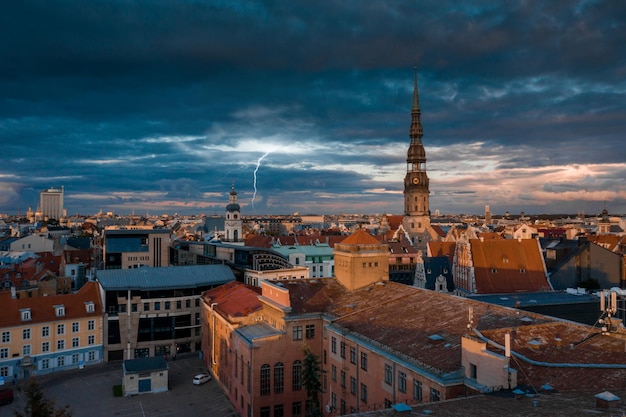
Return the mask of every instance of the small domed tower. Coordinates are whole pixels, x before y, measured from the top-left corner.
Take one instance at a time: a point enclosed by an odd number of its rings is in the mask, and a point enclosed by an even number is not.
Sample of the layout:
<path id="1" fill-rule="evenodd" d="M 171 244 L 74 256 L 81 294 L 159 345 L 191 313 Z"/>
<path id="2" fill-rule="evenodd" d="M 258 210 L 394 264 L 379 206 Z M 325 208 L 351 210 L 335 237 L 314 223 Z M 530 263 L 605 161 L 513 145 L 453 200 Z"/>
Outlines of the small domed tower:
<path id="1" fill-rule="evenodd" d="M 242 222 L 240 214 L 240 206 L 237 202 L 237 192 L 236 192 L 233 184 L 229 197 L 229 203 L 226 207 L 225 232 L 225 237 L 224 242 L 233 243 L 243 243 L 242 228 Z"/>

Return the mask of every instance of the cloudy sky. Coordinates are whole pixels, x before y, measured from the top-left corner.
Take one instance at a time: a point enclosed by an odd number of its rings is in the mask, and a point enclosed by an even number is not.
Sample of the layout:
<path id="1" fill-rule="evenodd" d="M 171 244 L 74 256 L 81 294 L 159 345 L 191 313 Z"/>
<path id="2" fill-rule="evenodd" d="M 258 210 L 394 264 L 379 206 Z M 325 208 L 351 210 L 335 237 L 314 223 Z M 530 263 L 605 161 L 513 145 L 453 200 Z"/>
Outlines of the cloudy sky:
<path id="1" fill-rule="evenodd" d="M 612 214 L 626 213 L 626 1 L 492 1 L 423 0 L 399 1 L 105 0 L 18 1 L 4 3 L 0 21 L 0 213 L 14 214 L 37 208 L 39 190 L 65 186 L 65 205 L 69 214 L 98 212 L 208 214 L 222 214 L 234 182 L 244 214 L 335 213 L 402 213 L 402 183 L 406 170 L 414 69 L 416 62 L 431 196 L 430 207 L 443 213 L 483 213 L 487 204 L 493 213 L 596 213 L 606 207 Z"/>

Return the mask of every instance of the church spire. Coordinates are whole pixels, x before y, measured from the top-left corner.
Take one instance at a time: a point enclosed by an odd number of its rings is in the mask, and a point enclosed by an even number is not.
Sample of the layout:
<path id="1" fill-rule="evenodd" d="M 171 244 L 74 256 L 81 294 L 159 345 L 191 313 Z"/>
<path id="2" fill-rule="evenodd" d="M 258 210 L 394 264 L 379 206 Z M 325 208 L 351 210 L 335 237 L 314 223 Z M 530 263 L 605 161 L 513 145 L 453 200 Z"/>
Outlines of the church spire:
<path id="1" fill-rule="evenodd" d="M 414 81 L 413 104 L 411 114 L 412 118 L 411 123 L 410 135 L 411 139 L 411 143 L 421 143 L 421 141 L 423 134 L 421 122 L 421 112 L 419 103 L 419 99 L 417 77 L 417 65 L 414 70 Z"/>

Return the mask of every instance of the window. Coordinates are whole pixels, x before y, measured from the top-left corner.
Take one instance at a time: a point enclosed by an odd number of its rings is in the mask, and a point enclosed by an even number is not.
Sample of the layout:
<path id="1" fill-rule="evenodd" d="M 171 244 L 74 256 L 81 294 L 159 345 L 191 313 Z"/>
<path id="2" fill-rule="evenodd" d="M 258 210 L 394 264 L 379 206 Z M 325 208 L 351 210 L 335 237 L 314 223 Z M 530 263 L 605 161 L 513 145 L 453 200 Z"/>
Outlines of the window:
<path id="1" fill-rule="evenodd" d="M 435 402 L 440 401 L 440 393 L 437 389 L 433 388 L 431 388 L 430 391 L 430 400 L 431 402 Z"/>
<path id="2" fill-rule="evenodd" d="M 90 331 L 95 329 L 95 320 L 89 320 L 88 323 L 88 330 L 90 330 Z"/>
<path id="3" fill-rule="evenodd" d="M 149 311 L 150 309 L 150 303 L 146 302 L 144 302 L 143 305 L 143 310 L 145 311 Z"/>
<path id="4" fill-rule="evenodd" d="M 79 347 L 80 344 L 79 339 L 78 337 L 74 337 L 76 338 L 72 338 L 72 347 L 74 348 Z"/>
<path id="5" fill-rule="evenodd" d="M 365 403 L 367 403 L 368 400 L 367 395 L 367 387 L 365 384 L 361 384 L 361 401 Z"/>
<path id="6" fill-rule="evenodd" d="M 298 360 L 296 360 L 293 365 L 292 368 L 292 390 L 295 391 L 300 391 L 302 387 L 302 362 Z"/>
<path id="7" fill-rule="evenodd" d="M 356 378 L 351 376 L 350 379 L 350 390 L 351 394 L 357 395 L 356 394 L 357 385 Z"/>
<path id="8" fill-rule="evenodd" d="M 43 359 L 39 362 L 40 364 L 40 368 L 41 370 L 48 369 L 49 367 L 49 359 Z"/>
<path id="9" fill-rule="evenodd" d="M 341 385 L 342 387 L 346 387 L 346 373 L 343 369 L 341 372 Z"/>
<path id="10" fill-rule="evenodd" d="M 176 303 L 176 309 L 180 309 L 179 310 L 182 308 L 182 301 L 178 300 Z"/>
<path id="11" fill-rule="evenodd" d="M 165 301 L 164 304 L 164 309 L 166 310 L 170 310 L 171 303 L 169 302 L 171 301 Z"/>
<path id="12" fill-rule="evenodd" d="M 275 365 L 274 370 L 274 393 L 282 393 L 284 389 L 284 368 L 283 364 L 279 362 Z"/>
<path id="13" fill-rule="evenodd" d="M 79 332 L 79 323 L 77 322 L 73 322 L 72 325 L 72 333 L 76 333 Z"/>
<path id="14" fill-rule="evenodd" d="M 391 385 L 393 381 L 393 371 L 391 365 L 387 364 L 385 364 L 384 379 L 385 383 L 386 383 L 389 385 Z"/>
<path id="15" fill-rule="evenodd" d="M 415 380 L 413 382 L 413 399 L 420 402 L 422 401 L 422 385 L 421 381 Z"/>
<path id="16" fill-rule="evenodd" d="M 400 371 L 398 375 L 398 390 L 403 393 L 406 393 L 406 373 Z"/>
<path id="17" fill-rule="evenodd" d="M 353 364 L 357 364 L 357 354 L 356 347 L 350 347 L 350 362 Z"/>
<path id="18" fill-rule="evenodd" d="M 279 405 L 274 405 L 274 417 L 284 417 L 284 408 L 283 404 L 277 404 Z"/>
<path id="19" fill-rule="evenodd" d="M 91 301 L 87 301 L 89 302 L 85 302 L 85 306 L 86 310 L 87 313 L 91 313 L 95 312 L 95 306 L 93 302 Z"/>
<path id="20" fill-rule="evenodd" d="M 342 341 L 340 344 L 340 355 L 342 358 L 346 358 L 346 346 L 345 342 Z"/>
<path id="21" fill-rule="evenodd" d="M 294 326 L 293 329 L 293 340 L 302 340 L 302 326 Z"/>
<path id="22" fill-rule="evenodd" d="M 307 339 L 311 339 L 315 338 L 315 325 L 306 325 L 306 337 Z"/>
<path id="23" fill-rule="evenodd" d="M 271 417 L 270 407 L 268 406 L 264 406 L 266 407 L 261 407 L 260 412 L 260 417 Z"/>
<path id="24" fill-rule="evenodd" d="M 367 371 L 367 365 L 368 367 L 367 360 L 367 353 L 361 352 L 361 369 Z"/>
<path id="25" fill-rule="evenodd" d="M 71 359 L 71 363 L 74 364 L 78 364 L 79 362 L 79 354 L 72 354 Z"/>
<path id="26" fill-rule="evenodd" d="M 27 329 L 23 329 L 23 340 L 30 340 L 31 338 L 31 329 L 29 328 L 25 328 Z"/>
<path id="27" fill-rule="evenodd" d="M 119 314 L 120 313 L 126 313 L 126 304 L 120 304 L 118 307 Z"/>
<path id="28" fill-rule="evenodd" d="M 57 343 L 57 350 L 61 350 L 65 349 L 65 340 L 58 340 Z"/>
<path id="29" fill-rule="evenodd" d="M 331 377 L 332 381 L 336 381 L 337 379 L 337 367 L 334 365 L 332 365 L 331 368 Z"/>
<path id="30" fill-rule="evenodd" d="M 11 335 L 10 331 L 3 331 L 2 334 L 2 343 L 10 343 L 10 335 Z"/>
<path id="31" fill-rule="evenodd" d="M 23 356 L 27 356 L 31 354 L 31 345 L 23 345 L 22 348 L 22 352 Z"/>
<path id="32" fill-rule="evenodd" d="M 94 361 L 96 358 L 96 352 L 94 351 L 89 351 L 88 354 L 88 360 L 90 361 Z"/>
<path id="33" fill-rule="evenodd" d="M 8 377 L 9 375 L 9 367 L 7 366 L 2 366 L 4 367 L 0 367 L 0 376 L 3 377 Z"/>
<path id="34" fill-rule="evenodd" d="M 64 335 L 65 333 L 65 324 L 58 324 L 57 327 L 57 335 Z"/>
<path id="35" fill-rule="evenodd" d="M 156 311 L 160 310 L 160 307 L 161 303 L 157 301 L 157 302 L 154 303 L 154 310 L 158 310 Z"/>
<path id="36" fill-rule="evenodd" d="M 9 349 L 7 348 L 0 348 L 0 359 L 3 359 L 8 358 L 9 354 Z"/>
<path id="37" fill-rule="evenodd" d="M 49 352 L 50 348 L 50 342 L 43 342 L 42 345 L 42 352 Z"/>
<path id="38" fill-rule="evenodd" d="M 20 310 L 21 316 L 21 320 L 24 321 L 30 321 L 31 319 L 31 313 L 29 308 L 25 308 L 27 309 L 22 309 Z"/>
<path id="39" fill-rule="evenodd" d="M 199 307 L 200 305 L 200 298 L 196 298 L 194 301 L 195 307 Z"/>
<path id="40" fill-rule="evenodd" d="M 191 301 L 192 300 L 188 299 L 186 300 L 185 301 L 185 305 L 187 309 L 191 307 Z"/>
<path id="41" fill-rule="evenodd" d="M 335 337 L 331 337 L 331 352 L 333 353 L 337 353 L 337 341 Z"/>
<path id="42" fill-rule="evenodd" d="M 65 357 L 63 356 L 61 356 L 57 358 L 57 367 L 61 367 L 65 365 Z"/>
<path id="43" fill-rule="evenodd" d="M 345 415 L 346 413 L 346 404 L 345 400 L 342 399 L 340 403 L 340 415 Z"/>
<path id="44" fill-rule="evenodd" d="M 260 395 L 270 395 L 270 366 L 267 364 L 265 364 L 261 366 L 260 375 Z"/>
<path id="45" fill-rule="evenodd" d="M 298 417 L 302 415 L 302 402 L 295 402 L 293 403 L 292 404 L 292 416 L 294 417 Z"/>
<path id="46" fill-rule="evenodd" d="M 42 329 L 42 337 L 49 337 L 50 333 L 50 327 L 48 326 L 43 326 Z"/>
<path id="47" fill-rule="evenodd" d="M 55 313 L 57 317 L 61 317 L 65 316 L 65 309 L 63 305 L 56 305 L 54 306 L 55 310 Z"/>
<path id="48" fill-rule="evenodd" d="M 136 303 L 132 303 L 131 306 L 131 312 L 137 312 L 138 310 L 138 304 Z"/>

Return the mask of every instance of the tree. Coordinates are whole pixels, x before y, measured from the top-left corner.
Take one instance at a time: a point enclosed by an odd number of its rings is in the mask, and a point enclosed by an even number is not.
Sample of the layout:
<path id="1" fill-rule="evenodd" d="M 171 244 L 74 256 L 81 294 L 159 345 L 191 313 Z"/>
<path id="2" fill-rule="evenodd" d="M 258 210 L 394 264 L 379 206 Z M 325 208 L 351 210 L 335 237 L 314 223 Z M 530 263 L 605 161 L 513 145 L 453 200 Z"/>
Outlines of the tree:
<path id="1" fill-rule="evenodd" d="M 45 398 L 44 394 L 39 385 L 34 378 L 30 378 L 26 387 L 25 391 L 27 403 L 23 411 L 24 412 L 14 411 L 14 417 L 71 417 L 71 414 L 67 405 L 62 408 L 56 409 L 55 405 L 53 401 Z"/>
<path id="2" fill-rule="evenodd" d="M 308 346 L 304 345 L 302 349 L 304 354 L 304 357 L 302 369 L 302 383 L 304 387 L 310 404 L 311 404 L 310 408 L 306 409 L 306 417 L 318 417 L 322 415 L 320 405 L 319 394 L 323 392 L 321 378 L 322 371 L 319 359 L 315 354 L 311 352 Z"/>

